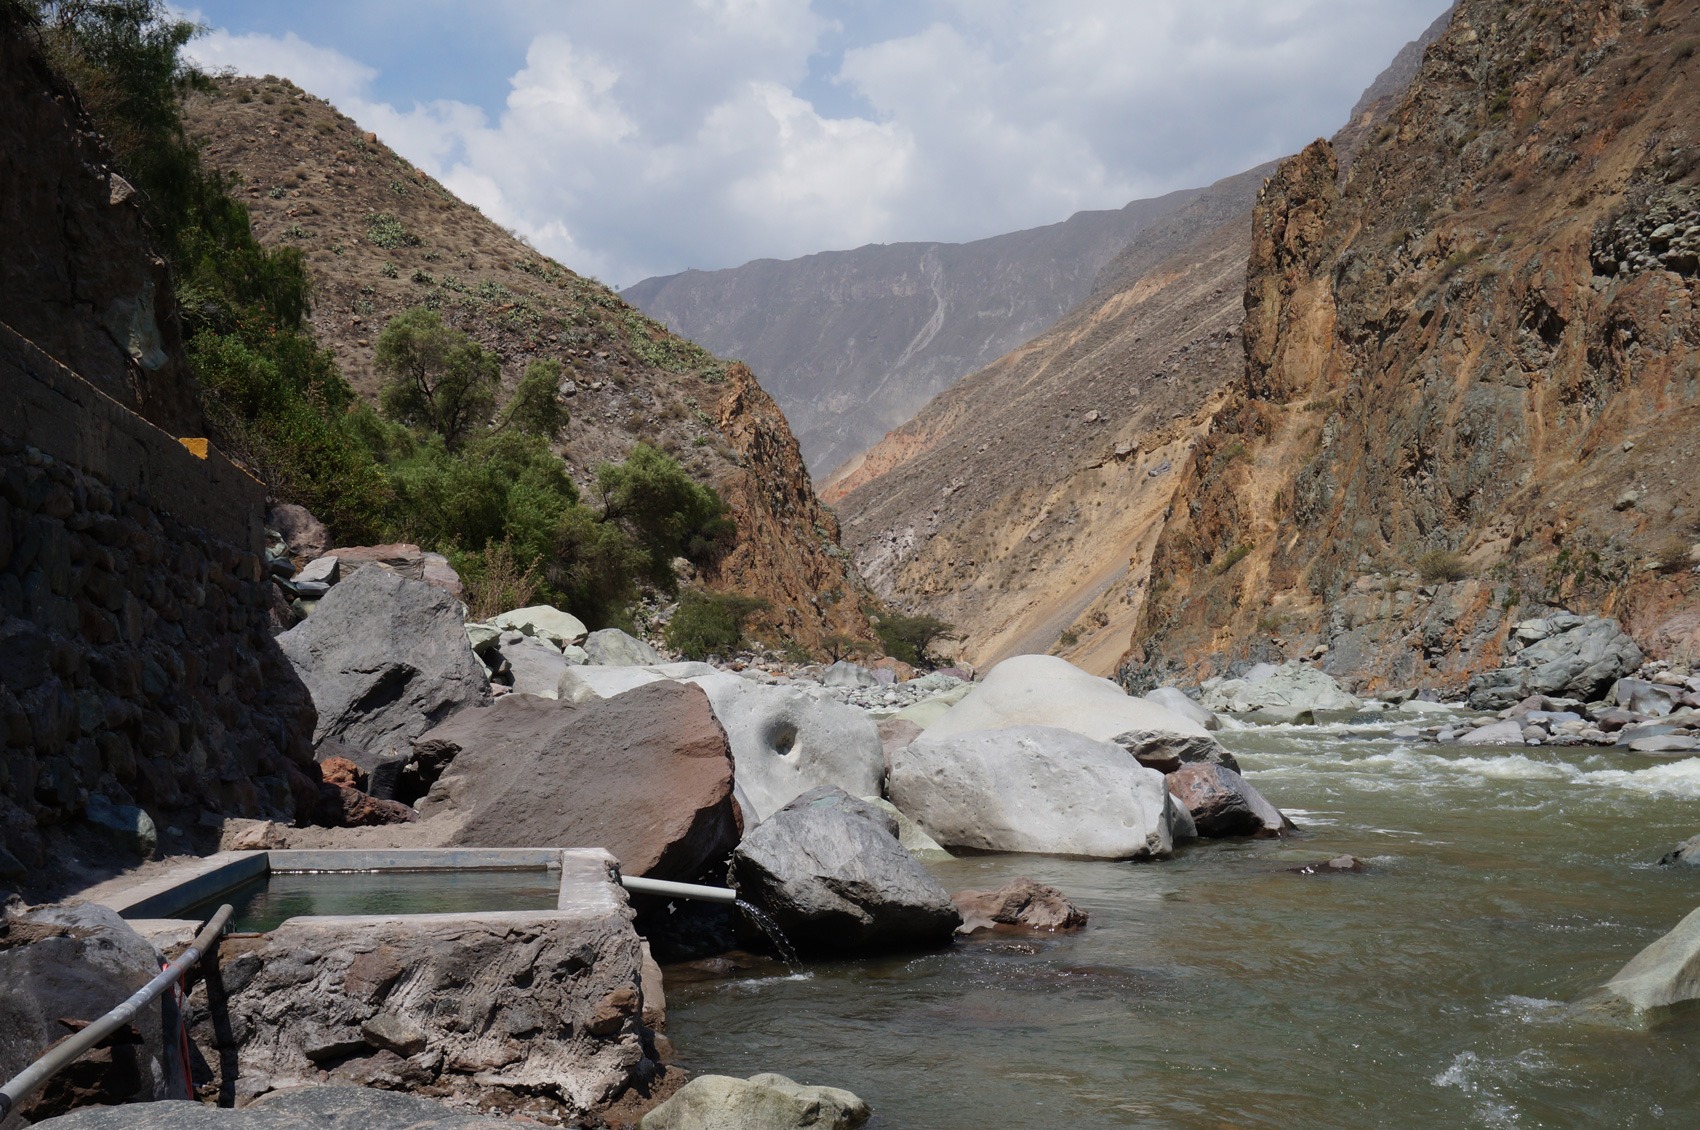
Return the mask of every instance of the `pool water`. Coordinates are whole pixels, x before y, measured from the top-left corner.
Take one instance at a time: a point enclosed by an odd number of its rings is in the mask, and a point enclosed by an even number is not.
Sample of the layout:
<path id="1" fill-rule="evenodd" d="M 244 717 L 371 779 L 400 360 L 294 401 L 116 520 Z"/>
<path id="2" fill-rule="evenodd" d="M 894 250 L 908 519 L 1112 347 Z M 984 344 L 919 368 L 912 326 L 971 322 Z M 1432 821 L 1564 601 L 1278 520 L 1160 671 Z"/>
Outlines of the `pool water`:
<path id="1" fill-rule="evenodd" d="M 561 877 L 558 871 L 532 868 L 520 870 L 462 869 L 419 871 L 305 872 L 272 872 L 183 911 L 181 918 L 207 918 L 225 901 L 233 905 L 232 929 L 241 932 L 268 932 L 290 917 L 320 915 L 379 915 L 477 912 L 554 909 L 558 905 Z"/>
<path id="2" fill-rule="evenodd" d="M 1608 750 L 1461 750 L 1338 728 L 1274 727 L 1225 735 L 1254 784 L 1303 828 L 1289 840 L 1201 842 L 1160 863 L 1106 863 L 1031 856 L 975 856 L 933 867 L 947 889 L 989 888 L 1023 873 L 1060 888 L 1092 916 L 1078 935 L 964 941 L 941 953 L 809 964 L 800 978 L 776 967 L 709 979 L 680 970 L 668 983 L 668 1034 L 688 1070 L 745 1076 L 766 1070 L 853 1090 L 875 1108 L 873 1127 L 960 1130 L 994 1127 L 1667 1127 L 1700 1125 L 1700 1021 L 1692 1013 L 1650 1033 L 1585 1027 L 1563 1017 L 1562 1004 L 1603 981 L 1700 903 L 1700 870 L 1658 868 L 1652 861 L 1700 828 L 1700 760 L 1664 762 Z M 1300 874 L 1300 868 L 1348 852 L 1368 863 L 1363 874 Z"/>

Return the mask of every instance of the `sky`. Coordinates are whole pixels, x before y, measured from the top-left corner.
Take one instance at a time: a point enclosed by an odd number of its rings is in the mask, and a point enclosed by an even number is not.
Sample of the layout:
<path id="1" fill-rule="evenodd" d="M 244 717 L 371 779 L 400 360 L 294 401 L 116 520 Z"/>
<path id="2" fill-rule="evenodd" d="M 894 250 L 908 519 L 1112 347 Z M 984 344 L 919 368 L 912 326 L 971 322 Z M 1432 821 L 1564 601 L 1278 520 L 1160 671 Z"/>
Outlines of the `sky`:
<path id="1" fill-rule="evenodd" d="M 620 288 L 657 274 L 905 240 L 964 241 L 1063 220 L 1073 213 L 1214 182 L 1334 132 L 1372 79 L 1448 5 L 1445 0 L 363 0 L 206 0 L 176 9 L 206 27 L 189 52 L 205 68 L 281 76 L 326 99 L 485 213 L 573 269 Z"/>

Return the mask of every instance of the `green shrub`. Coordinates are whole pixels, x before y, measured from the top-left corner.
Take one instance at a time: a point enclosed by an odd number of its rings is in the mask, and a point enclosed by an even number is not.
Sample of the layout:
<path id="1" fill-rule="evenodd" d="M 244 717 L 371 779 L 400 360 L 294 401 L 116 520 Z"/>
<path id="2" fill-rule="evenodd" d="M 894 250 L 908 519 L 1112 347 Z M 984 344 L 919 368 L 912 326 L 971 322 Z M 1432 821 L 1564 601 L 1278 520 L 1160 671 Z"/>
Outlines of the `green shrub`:
<path id="1" fill-rule="evenodd" d="M 495 407 L 495 394 L 500 378 L 500 359 L 462 332 L 445 325 L 438 311 L 417 307 L 394 317 L 379 335 L 374 357 L 375 367 L 385 378 L 379 402 L 386 417 L 435 433 L 452 452 L 487 423 Z"/>
<path id="2" fill-rule="evenodd" d="M 744 625 L 749 616 L 770 606 L 767 601 L 739 594 L 712 594 L 691 588 L 683 594 L 678 607 L 665 630 L 664 637 L 668 646 L 688 659 L 701 660 L 713 655 L 727 656 L 742 646 Z"/>
<path id="3" fill-rule="evenodd" d="M 1254 547 L 1249 543 L 1242 543 L 1226 554 L 1214 568 L 1213 573 L 1218 576 L 1223 575 L 1251 553 Z"/>

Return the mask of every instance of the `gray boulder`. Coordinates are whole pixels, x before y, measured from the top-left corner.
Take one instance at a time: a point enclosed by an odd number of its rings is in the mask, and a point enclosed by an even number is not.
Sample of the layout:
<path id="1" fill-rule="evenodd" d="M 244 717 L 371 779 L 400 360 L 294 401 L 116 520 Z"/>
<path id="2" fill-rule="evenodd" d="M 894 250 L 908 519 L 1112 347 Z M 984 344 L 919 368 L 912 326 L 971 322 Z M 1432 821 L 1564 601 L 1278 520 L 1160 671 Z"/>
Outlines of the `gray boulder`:
<path id="1" fill-rule="evenodd" d="M 1479 709 L 1500 709 L 1514 704 L 1531 695 L 1566 696 L 1590 702 L 1603 696 L 1618 679 L 1638 669 L 1644 657 L 1640 649 L 1612 618 L 1561 614 L 1538 621 L 1527 621 L 1517 626 L 1517 638 L 1539 637 L 1500 668 L 1474 676 L 1469 685 L 1469 704 Z"/>
<path id="2" fill-rule="evenodd" d="M 609 628 L 592 632 L 584 639 L 583 648 L 590 664 L 605 666 L 640 666 L 664 664 L 667 660 L 650 644 L 616 628 Z"/>
<path id="3" fill-rule="evenodd" d="M 833 785 L 854 796 L 881 795 L 886 759 L 877 724 L 863 711 L 792 688 L 761 685 L 728 673 L 713 672 L 688 679 L 704 689 L 732 746 L 741 801 L 754 807 L 744 812 L 751 824 L 765 819 L 805 792 L 819 785 Z"/>
<path id="4" fill-rule="evenodd" d="M 1632 712 L 1653 717 L 1662 717 L 1670 714 L 1678 706 L 1684 688 L 1659 684 L 1636 678 L 1619 678 L 1611 689 L 1612 700 L 1619 706 Z"/>
<path id="5" fill-rule="evenodd" d="M 1203 706 L 1208 710 L 1250 715 L 1261 721 L 1294 723 L 1314 721 L 1315 713 L 1321 711 L 1355 711 L 1362 706 L 1361 700 L 1345 691 L 1333 677 L 1316 668 L 1290 662 L 1272 669 L 1248 672 L 1247 678 L 1225 680 L 1203 693 Z"/>
<path id="6" fill-rule="evenodd" d="M 332 589 L 306 621 L 278 637 L 278 644 L 309 691 L 318 714 L 313 736 L 315 745 L 333 736 L 362 749 L 405 748 L 414 737 L 466 706 L 486 704 L 491 696 L 483 667 L 468 640 L 459 602 L 444 590 L 382 569 L 365 567 Z"/>
<path id="7" fill-rule="evenodd" d="M 1173 772 L 1184 764 L 1195 763 L 1219 764 L 1237 772 L 1239 768 L 1236 758 L 1213 738 L 1196 736 L 1186 737 L 1147 731 L 1131 731 L 1114 736 L 1110 741 L 1128 751 L 1140 764 L 1163 773 Z"/>
<path id="8" fill-rule="evenodd" d="M 112 910 L 94 904 L 42 906 L 6 920 L 0 949 L 0 1077 L 11 1078 L 73 1031 L 60 1018 L 91 1022 L 124 1001 L 158 972 L 161 960 L 156 950 Z M 48 1118 L 74 1106 L 186 1097 L 175 1043 L 166 1042 L 159 1000 L 144 1006 L 132 1024 L 138 1041 L 121 1041 L 85 1054 L 19 1109 L 32 1120 Z"/>
<path id="9" fill-rule="evenodd" d="M 1507 719 L 1468 731 L 1457 738 L 1456 743 L 1460 745 L 1471 746 L 1504 745 L 1508 744 L 1519 745 L 1524 743 L 1523 727 L 1517 719 Z"/>
<path id="10" fill-rule="evenodd" d="M 771 916 L 799 951 L 858 951 L 942 945 L 948 942 L 962 921 L 947 891 L 899 842 L 897 819 L 833 786 L 809 789 L 747 833 L 732 855 L 730 880 L 744 898 Z"/>
<path id="11" fill-rule="evenodd" d="M 665 1102 L 642 1117 L 639 1130 L 853 1130 L 869 1120 L 871 1109 L 852 1092 L 830 1087 L 800 1085 L 778 1074 L 758 1074 L 746 1080 L 716 1075 L 698 1075 Z"/>
<path id="12" fill-rule="evenodd" d="M 930 732 L 894 755 L 888 792 L 894 804 L 917 822 L 933 839 L 948 848 L 1126 859 L 1168 855 L 1172 849 L 1172 804 L 1162 774 L 1139 765 L 1119 746 L 1055 727 L 1026 726 L 933 737 Z"/>
<path id="13" fill-rule="evenodd" d="M 1669 1018 L 1675 1006 L 1700 999 L 1700 908 L 1683 918 L 1674 929 L 1645 948 L 1604 985 L 1581 998 L 1571 1010 L 1579 1018 L 1640 1027 L 1653 1027 Z"/>
<path id="14" fill-rule="evenodd" d="M 583 622 L 571 614 L 547 605 L 537 605 L 502 613 L 491 619 L 490 623 L 498 628 L 516 631 L 529 636 L 533 636 L 561 647 L 571 644 L 578 644 L 586 638 L 588 631 Z"/>
<path id="15" fill-rule="evenodd" d="M 1683 866 L 1700 867 L 1700 834 L 1685 841 L 1657 861 L 1663 866 L 1679 865 Z"/>
<path id="16" fill-rule="evenodd" d="M 505 662 L 514 692 L 550 699 L 558 699 L 561 677 L 571 665 L 556 646 L 511 630 L 502 633 L 493 652 Z"/>
<path id="17" fill-rule="evenodd" d="M 1164 686 L 1155 688 L 1142 697 L 1148 701 L 1154 702 L 1203 726 L 1206 730 L 1215 731 L 1221 729 L 1221 720 L 1212 712 L 1177 688 Z"/>

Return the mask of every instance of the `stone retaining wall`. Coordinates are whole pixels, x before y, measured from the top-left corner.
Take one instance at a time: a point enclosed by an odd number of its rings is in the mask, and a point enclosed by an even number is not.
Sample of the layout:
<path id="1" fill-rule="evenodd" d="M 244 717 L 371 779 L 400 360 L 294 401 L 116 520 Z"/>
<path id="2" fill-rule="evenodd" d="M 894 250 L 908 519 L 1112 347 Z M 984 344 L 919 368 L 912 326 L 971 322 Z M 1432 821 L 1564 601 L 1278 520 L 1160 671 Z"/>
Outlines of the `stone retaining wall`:
<path id="1" fill-rule="evenodd" d="M 213 450 L 200 459 L 0 325 L 0 798 L 0 887 L 42 891 L 53 827 L 70 826 L 84 862 L 132 862 L 158 835 L 166 848 L 189 849 L 166 830 L 194 831 L 203 813 L 290 819 L 299 796 L 311 803 L 313 706 L 304 688 L 271 638 L 271 591 L 254 537 L 263 509 L 263 488 Z M 90 813 L 91 796 L 102 824 L 73 826 Z M 96 834 L 105 829 L 117 838 L 108 851 Z"/>

